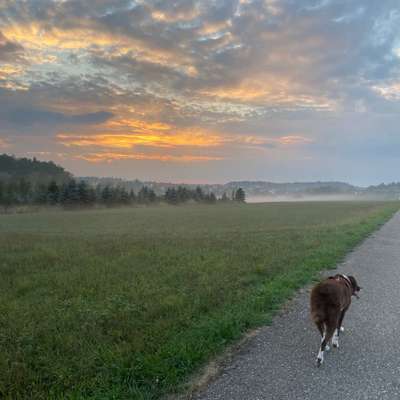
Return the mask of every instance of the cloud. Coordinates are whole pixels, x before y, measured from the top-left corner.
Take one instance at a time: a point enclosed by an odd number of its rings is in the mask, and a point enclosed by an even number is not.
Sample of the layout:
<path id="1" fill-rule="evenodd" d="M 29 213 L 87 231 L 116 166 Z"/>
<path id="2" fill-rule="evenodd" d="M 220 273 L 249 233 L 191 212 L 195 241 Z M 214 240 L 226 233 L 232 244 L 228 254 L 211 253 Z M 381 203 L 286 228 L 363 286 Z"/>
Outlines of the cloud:
<path id="1" fill-rule="evenodd" d="M 19 44 L 15 42 L 11 41 L 6 38 L 0 30 L 0 62 L 2 62 L 9 61 L 13 59 L 15 60 L 16 57 L 23 52 L 23 47 Z"/>
<path id="2" fill-rule="evenodd" d="M 67 114 L 63 113 L 37 109 L 17 109 L 5 112 L 0 112 L 0 121 L 11 124 L 14 126 L 29 126 L 33 124 L 51 125 L 72 124 L 72 125 L 79 124 L 85 125 L 88 124 L 96 124 L 101 123 L 111 118 L 113 114 L 105 111 L 101 111 L 92 113 L 74 114 Z"/>
<path id="3" fill-rule="evenodd" d="M 5 149 L 9 147 L 9 144 L 6 139 L 0 138 L 0 149 Z"/>
<path id="4" fill-rule="evenodd" d="M 167 162 L 190 163 L 195 162 L 199 162 L 218 161 L 224 159 L 221 157 L 206 156 L 190 155 L 179 155 L 177 156 L 165 154 L 157 154 L 135 153 L 131 154 L 123 153 L 89 153 L 87 154 L 77 155 L 73 158 L 84 160 L 91 163 L 110 163 L 114 161 L 129 160 L 149 160 Z"/>
<path id="5" fill-rule="evenodd" d="M 207 147 L 218 146 L 223 143 L 223 139 L 217 136 L 213 136 L 202 133 L 192 132 L 170 133 L 165 134 L 155 131 L 154 132 L 122 134 L 101 134 L 85 135 L 63 134 L 57 134 L 57 140 L 66 146 L 85 147 L 101 147 L 109 149 L 114 148 L 132 148 L 137 145 L 164 148 L 169 148 L 182 146 L 199 147 Z"/>
<path id="6" fill-rule="evenodd" d="M 293 160 L 318 160 L 321 154 L 347 154 L 346 149 L 359 142 L 358 131 L 367 132 L 369 140 L 397 127 L 400 108 L 399 84 L 400 80 L 400 10 L 397 0 L 378 2 L 335 0 L 220 0 L 216 1 L 178 0 L 173 2 L 116 0 L 94 0 L 90 2 L 41 0 L 30 2 L 19 0 L 2 0 L 0 7 L 0 132 L 3 137 L 23 136 L 25 151 L 39 151 L 33 142 L 45 136 L 42 143 L 57 154 L 94 160 L 125 159 L 126 163 L 157 160 L 174 163 L 179 157 L 203 157 L 220 158 L 226 167 L 229 159 L 246 160 L 256 175 L 262 170 L 279 171 L 279 159 L 290 154 Z M 23 149 L 22 143 L 13 143 L 16 149 Z M 242 171 L 229 167 L 233 175 Z M 386 138 L 394 143 L 393 135 Z"/>
<path id="7" fill-rule="evenodd" d="M 377 86 L 373 86 L 372 89 L 385 99 L 391 101 L 396 101 L 400 100 L 400 81 L 396 81 L 398 82 L 392 82 L 390 83 Z"/>
<path id="8" fill-rule="evenodd" d="M 307 143 L 311 143 L 313 141 L 312 140 L 303 136 L 297 135 L 289 135 L 287 136 L 283 136 L 279 138 L 278 137 L 278 142 L 284 145 L 301 144 Z"/>

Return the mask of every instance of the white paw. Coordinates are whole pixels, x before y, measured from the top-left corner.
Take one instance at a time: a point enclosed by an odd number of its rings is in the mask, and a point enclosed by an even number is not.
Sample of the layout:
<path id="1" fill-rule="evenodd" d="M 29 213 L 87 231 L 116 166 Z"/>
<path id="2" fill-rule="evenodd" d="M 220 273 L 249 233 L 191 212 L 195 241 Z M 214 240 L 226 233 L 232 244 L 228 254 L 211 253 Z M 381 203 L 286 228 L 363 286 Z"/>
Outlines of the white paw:
<path id="1" fill-rule="evenodd" d="M 341 333 L 342 332 L 344 332 L 344 327 L 342 325 L 340 328 Z"/>
<path id="2" fill-rule="evenodd" d="M 333 347 L 338 348 L 339 348 L 339 337 L 335 335 L 332 339 L 332 343 Z"/>
<path id="3" fill-rule="evenodd" d="M 330 350 L 330 346 L 327 344 L 325 347 L 325 351 L 329 351 Z"/>
<path id="4" fill-rule="evenodd" d="M 318 367 L 323 363 L 324 359 L 324 352 L 320 350 L 317 357 L 317 365 Z"/>

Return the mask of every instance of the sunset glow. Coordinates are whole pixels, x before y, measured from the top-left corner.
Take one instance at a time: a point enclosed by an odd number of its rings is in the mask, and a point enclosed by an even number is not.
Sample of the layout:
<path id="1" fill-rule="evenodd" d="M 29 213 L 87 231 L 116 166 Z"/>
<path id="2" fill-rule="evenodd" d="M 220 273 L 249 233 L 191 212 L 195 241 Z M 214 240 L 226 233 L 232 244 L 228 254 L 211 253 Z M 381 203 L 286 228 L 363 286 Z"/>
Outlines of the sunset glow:
<path id="1" fill-rule="evenodd" d="M 185 163 L 189 162 L 212 161 L 220 160 L 223 158 L 217 157 L 200 156 L 188 155 L 181 155 L 177 156 L 158 154 L 132 153 L 134 154 L 116 153 L 90 153 L 88 154 L 75 156 L 76 159 L 81 159 L 93 163 L 111 162 L 117 160 L 152 160 L 166 162 L 181 162 Z"/>
<path id="2" fill-rule="evenodd" d="M 131 148 L 137 145 L 152 146 L 152 147 L 167 148 L 181 146 L 206 147 L 222 145 L 222 140 L 218 137 L 209 135 L 192 133 L 164 134 L 159 134 L 148 132 L 140 134 L 108 134 L 82 135 L 62 134 L 56 135 L 59 142 L 67 146 L 87 147 L 92 146 L 108 148 Z"/>

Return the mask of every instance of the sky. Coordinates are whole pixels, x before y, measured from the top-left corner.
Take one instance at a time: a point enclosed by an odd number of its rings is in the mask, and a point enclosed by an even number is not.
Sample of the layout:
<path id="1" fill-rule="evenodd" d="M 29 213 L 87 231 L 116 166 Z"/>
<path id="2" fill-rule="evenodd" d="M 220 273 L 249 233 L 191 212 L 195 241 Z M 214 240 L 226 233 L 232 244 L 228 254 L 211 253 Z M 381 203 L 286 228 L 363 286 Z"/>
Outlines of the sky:
<path id="1" fill-rule="evenodd" d="M 367 1 L 363 0 L 179 0 L 175 1 L 129 0 L 0 0 L 0 152 L 44 160 L 52 160 L 78 176 L 110 176 L 134 179 L 176 182 L 212 183 L 240 180 L 295 181 L 338 180 L 360 185 L 400 181 L 400 3 L 396 0 Z"/>

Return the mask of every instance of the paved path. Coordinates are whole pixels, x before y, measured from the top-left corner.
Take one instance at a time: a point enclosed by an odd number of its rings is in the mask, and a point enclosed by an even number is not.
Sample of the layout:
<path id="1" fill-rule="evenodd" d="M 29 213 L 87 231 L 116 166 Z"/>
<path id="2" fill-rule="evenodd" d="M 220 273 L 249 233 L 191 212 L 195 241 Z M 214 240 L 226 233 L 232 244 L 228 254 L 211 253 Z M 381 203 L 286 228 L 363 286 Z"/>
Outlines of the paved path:
<path id="1" fill-rule="evenodd" d="M 352 305 L 344 321 L 345 332 L 340 336 L 340 349 L 333 349 L 325 354 L 325 362 L 319 369 L 314 365 L 320 341 L 316 328 L 312 324 L 309 317 L 309 290 L 299 293 L 282 315 L 276 317 L 272 325 L 264 328 L 235 355 L 230 365 L 225 368 L 220 376 L 195 398 L 199 400 L 287 400 L 349 400 L 368 399 L 391 400 L 400 399 L 400 213 L 397 213 L 391 220 L 354 250 L 338 268 L 339 272 L 354 274 L 363 288 L 360 294 L 360 300 L 353 298 Z"/>

